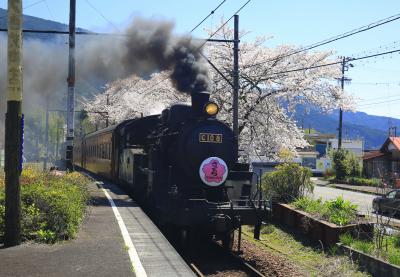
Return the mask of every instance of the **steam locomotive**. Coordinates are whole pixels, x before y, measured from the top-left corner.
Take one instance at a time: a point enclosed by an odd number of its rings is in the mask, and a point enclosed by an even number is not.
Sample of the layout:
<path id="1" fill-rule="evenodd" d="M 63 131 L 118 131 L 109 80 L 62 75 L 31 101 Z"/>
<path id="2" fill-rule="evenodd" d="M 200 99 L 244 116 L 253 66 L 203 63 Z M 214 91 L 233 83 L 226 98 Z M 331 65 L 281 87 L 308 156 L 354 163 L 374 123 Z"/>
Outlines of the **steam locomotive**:
<path id="1" fill-rule="evenodd" d="M 156 223 L 176 226 L 181 230 L 198 230 L 222 240 L 226 247 L 231 243 L 232 231 L 243 224 L 257 224 L 262 218 L 262 212 L 256 209 L 251 199 L 252 190 L 251 181 L 252 175 L 247 164 L 237 163 L 234 154 L 234 136 L 232 130 L 225 124 L 215 118 L 219 109 L 217 105 L 209 100 L 210 95 L 206 92 L 192 93 L 192 104 L 174 104 L 160 114 L 129 120 L 87 135 L 75 142 L 74 153 L 74 165 L 104 177 L 124 186 L 138 202 L 147 207 Z"/>

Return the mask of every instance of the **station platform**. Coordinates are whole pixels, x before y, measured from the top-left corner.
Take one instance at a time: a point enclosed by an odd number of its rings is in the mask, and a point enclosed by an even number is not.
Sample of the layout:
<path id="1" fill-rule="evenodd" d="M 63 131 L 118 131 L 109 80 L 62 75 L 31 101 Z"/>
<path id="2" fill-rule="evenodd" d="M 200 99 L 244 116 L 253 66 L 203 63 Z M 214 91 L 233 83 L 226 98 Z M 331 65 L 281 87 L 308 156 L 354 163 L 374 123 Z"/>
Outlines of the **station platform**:
<path id="1" fill-rule="evenodd" d="M 134 276 L 196 276 L 154 224 L 134 201 L 121 190 L 112 184 L 100 182 L 93 182 L 89 187 L 92 198 L 89 208 L 76 239 L 53 245 L 26 243 L 15 247 L 5 248 L 0 248 L 0 276 Z"/>

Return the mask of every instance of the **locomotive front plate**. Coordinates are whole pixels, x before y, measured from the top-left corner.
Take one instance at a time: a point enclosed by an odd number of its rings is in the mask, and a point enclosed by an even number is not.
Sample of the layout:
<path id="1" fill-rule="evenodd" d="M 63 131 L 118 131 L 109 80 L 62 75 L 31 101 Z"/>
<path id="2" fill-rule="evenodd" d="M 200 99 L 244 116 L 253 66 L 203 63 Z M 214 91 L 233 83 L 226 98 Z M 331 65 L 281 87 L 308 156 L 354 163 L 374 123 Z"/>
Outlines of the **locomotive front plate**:
<path id="1" fill-rule="evenodd" d="M 199 136 L 199 142 L 214 143 L 222 143 L 222 138 L 223 138 L 222 134 L 218 134 L 204 133 L 200 133 Z"/>

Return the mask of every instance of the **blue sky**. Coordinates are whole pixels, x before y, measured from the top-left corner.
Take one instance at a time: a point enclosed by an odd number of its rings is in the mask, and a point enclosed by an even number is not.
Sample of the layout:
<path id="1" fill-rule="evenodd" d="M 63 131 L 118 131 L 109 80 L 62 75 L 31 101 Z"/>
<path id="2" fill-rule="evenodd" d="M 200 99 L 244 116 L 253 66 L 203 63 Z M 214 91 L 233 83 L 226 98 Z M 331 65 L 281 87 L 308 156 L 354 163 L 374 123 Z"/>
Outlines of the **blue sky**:
<path id="1" fill-rule="evenodd" d="M 390 16 L 400 13 L 400 0 L 367 1 L 363 0 L 338 0 L 334 1 L 308 0 L 301 1 L 289 0 L 272 1 L 260 0 L 252 0 L 240 13 L 240 28 L 252 32 L 243 39 L 251 41 L 254 37 L 264 35 L 273 37 L 266 42 L 266 46 L 271 47 L 281 44 L 289 44 L 301 46 L 305 46 L 357 28 Z M 161 18 L 175 21 L 177 33 L 185 33 L 189 31 L 216 7 L 223 0 L 182 1 L 174 0 L 144 0 L 140 1 L 130 0 L 77 0 L 77 26 L 96 31 L 112 31 L 116 29 L 123 29 L 133 17 L 138 16 L 149 18 Z M 396 54 L 355 62 L 353 67 L 348 71 L 347 76 L 352 79 L 351 84 L 345 86 L 347 90 L 361 100 L 357 109 L 372 114 L 389 116 L 400 118 L 400 54 Z M 317 48 L 317 50 L 334 50 L 337 56 L 348 56 L 358 53 L 362 55 L 367 54 L 369 50 L 382 51 L 400 49 L 400 19 L 363 33 Z M 69 0 L 47 0 L 27 0 L 23 2 L 26 14 L 64 23 L 68 23 L 69 9 Z M 228 18 L 247 0 L 227 0 L 216 12 L 195 31 L 194 35 L 200 37 L 206 37 L 203 28 L 214 27 L 220 22 L 221 17 Z M 0 8 L 7 8 L 7 0 L 0 0 Z"/>

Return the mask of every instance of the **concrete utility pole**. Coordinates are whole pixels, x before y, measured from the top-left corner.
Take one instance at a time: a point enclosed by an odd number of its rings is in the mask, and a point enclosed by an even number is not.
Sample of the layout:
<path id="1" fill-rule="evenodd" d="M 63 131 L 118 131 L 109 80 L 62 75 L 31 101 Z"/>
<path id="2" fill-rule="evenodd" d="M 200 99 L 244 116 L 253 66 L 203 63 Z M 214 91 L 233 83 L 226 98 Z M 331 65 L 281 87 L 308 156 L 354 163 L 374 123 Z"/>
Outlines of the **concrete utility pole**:
<path id="1" fill-rule="evenodd" d="M 345 57 L 342 57 L 342 77 L 340 78 L 341 82 L 341 90 L 344 91 L 344 85 L 345 81 L 346 81 L 350 82 L 352 80 L 350 78 L 346 78 L 344 75 L 346 70 L 347 72 L 348 68 L 348 65 L 346 64 L 348 61 L 349 60 Z M 341 149 L 342 143 L 342 128 L 343 116 L 343 112 L 341 108 L 340 107 L 339 115 L 339 119 L 338 138 L 338 149 Z M 349 66 L 353 67 L 352 63 L 351 65 L 350 63 Z"/>
<path id="2" fill-rule="evenodd" d="M 74 128 L 74 111 L 75 77 L 75 28 L 76 6 L 76 0 L 70 0 L 70 5 L 69 28 L 69 55 L 68 74 L 68 78 L 67 80 L 68 84 L 67 107 L 67 124 L 66 147 L 66 162 L 67 170 L 73 170 L 73 150 Z"/>
<path id="3" fill-rule="evenodd" d="M 235 14 L 234 17 L 234 37 L 233 60 L 233 102 L 232 106 L 233 110 L 233 122 L 234 144 L 234 155 L 237 162 L 238 157 L 239 143 L 239 137 L 238 114 L 238 104 L 239 82 L 239 66 L 238 62 L 239 56 L 239 15 Z"/>
<path id="4" fill-rule="evenodd" d="M 110 126 L 109 125 L 109 118 L 108 113 L 107 111 L 106 122 L 106 127 Z M 109 96 L 107 93 L 107 95 L 106 102 L 107 100 L 106 105 L 109 106 Z"/>
<path id="5" fill-rule="evenodd" d="M 6 118 L 5 127 L 5 224 L 4 245 L 8 247 L 20 244 L 21 227 L 20 224 L 21 215 L 20 196 L 20 176 L 22 168 L 22 136 L 23 132 L 22 128 L 23 124 L 22 108 L 22 94 L 23 88 L 22 79 L 22 0 L 8 0 L 8 83 L 7 87 L 8 93 Z"/>
<path id="6" fill-rule="evenodd" d="M 47 97 L 46 102 L 46 106 L 45 123 L 45 157 L 43 165 L 43 168 L 44 172 L 47 168 L 47 166 L 49 151 L 48 139 L 49 137 L 49 100 Z"/>

